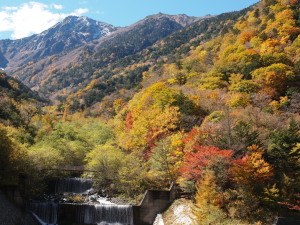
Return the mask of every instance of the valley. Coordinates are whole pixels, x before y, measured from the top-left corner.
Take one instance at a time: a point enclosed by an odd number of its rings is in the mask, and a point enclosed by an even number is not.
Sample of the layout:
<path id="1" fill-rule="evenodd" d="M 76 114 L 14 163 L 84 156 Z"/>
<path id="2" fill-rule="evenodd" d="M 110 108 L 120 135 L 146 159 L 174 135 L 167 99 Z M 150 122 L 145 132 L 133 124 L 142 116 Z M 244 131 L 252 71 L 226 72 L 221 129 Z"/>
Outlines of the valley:
<path id="1" fill-rule="evenodd" d="M 288 217 L 298 222 L 299 215 L 300 129 L 300 2 L 296 0 L 263 0 L 242 10 L 201 17 L 191 17 L 183 14 L 171 15 L 160 13 L 149 16 L 127 27 L 117 27 L 85 17 L 70 16 L 42 33 L 15 40 L 0 40 L 0 99 L 0 187 L 17 186 L 23 199 L 32 200 L 49 193 L 53 182 L 65 179 L 87 179 L 96 191 L 92 195 L 111 198 L 132 206 L 134 214 L 147 218 L 141 202 L 150 200 L 170 202 L 164 198 L 173 199 L 172 187 L 176 187 L 178 200 L 164 213 L 161 208 L 156 210 L 167 225 L 188 217 L 196 224 L 272 224 L 277 217 Z M 101 210 L 109 210 L 82 199 L 89 197 L 75 194 L 58 199 L 46 199 L 53 204 L 64 204 L 66 198 L 67 207 L 61 210 L 68 218 L 56 212 L 54 220 L 47 223 L 57 223 L 56 216 L 68 219 L 78 217 L 72 224 L 100 224 L 105 221 L 95 219 Z M 67 204 L 83 204 L 82 211 L 74 214 L 77 209 Z M 56 168 L 85 168 L 80 172 Z M 133 224 L 132 216 L 128 216 L 123 223 Z M 187 215 L 178 216 L 177 210 Z"/>

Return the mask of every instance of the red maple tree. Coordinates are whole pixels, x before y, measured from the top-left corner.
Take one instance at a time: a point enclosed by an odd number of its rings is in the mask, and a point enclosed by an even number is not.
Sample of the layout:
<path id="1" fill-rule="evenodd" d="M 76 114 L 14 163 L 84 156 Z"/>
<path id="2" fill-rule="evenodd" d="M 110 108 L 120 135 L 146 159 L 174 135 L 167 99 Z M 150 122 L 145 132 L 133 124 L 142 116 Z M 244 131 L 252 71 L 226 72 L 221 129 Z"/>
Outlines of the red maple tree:
<path id="1" fill-rule="evenodd" d="M 196 145 L 194 148 L 195 151 L 186 153 L 185 160 L 184 158 L 184 163 L 181 169 L 181 172 L 184 178 L 188 180 L 192 180 L 196 181 L 200 179 L 203 172 L 206 168 L 213 165 L 214 164 L 226 160 L 224 161 L 230 162 L 232 157 L 232 150 L 222 150 L 216 147 L 212 146 L 204 146 Z"/>

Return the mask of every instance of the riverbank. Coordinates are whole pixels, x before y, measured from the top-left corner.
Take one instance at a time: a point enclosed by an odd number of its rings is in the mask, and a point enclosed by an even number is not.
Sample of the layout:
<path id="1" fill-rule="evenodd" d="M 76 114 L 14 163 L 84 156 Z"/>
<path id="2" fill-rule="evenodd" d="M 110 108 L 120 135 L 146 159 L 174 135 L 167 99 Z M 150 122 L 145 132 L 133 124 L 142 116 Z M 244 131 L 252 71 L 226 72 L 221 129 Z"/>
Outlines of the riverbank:
<path id="1" fill-rule="evenodd" d="M 163 213 L 162 218 L 163 216 L 164 225 L 190 225 L 194 224 L 194 219 L 193 221 L 194 216 L 192 213 L 192 204 L 191 200 L 183 199 L 178 199 L 173 202 L 173 204 Z"/>

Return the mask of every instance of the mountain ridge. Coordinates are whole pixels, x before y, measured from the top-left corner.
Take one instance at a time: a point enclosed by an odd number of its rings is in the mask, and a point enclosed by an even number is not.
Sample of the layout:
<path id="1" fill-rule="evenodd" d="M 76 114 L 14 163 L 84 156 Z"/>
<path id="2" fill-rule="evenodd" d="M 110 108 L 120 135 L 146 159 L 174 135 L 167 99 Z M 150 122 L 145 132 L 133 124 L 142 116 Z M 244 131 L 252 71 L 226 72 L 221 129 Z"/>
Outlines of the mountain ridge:
<path id="1" fill-rule="evenodd" d="M 88 84 L 87 84 L 85 89 L 79 89 L 76 93 L 69 96 L 68 98 L 72 104 L 77 98 L 81 102 L 83 102 L 89 106 L 97 102 L 107 95 L 113 94 L 113 93 L 122 88 L 128 89 L 138 87 L 143 78 L 143 72 L 147 70 L 152 66 L 156 65 L 158 66 L 166 61 L 177 61 L 178 54 L 188 53 L 191 47 L 196 46 L 205 41 L 230 29 L 238 19 L 246 14 L 253 7 L 251 6 L 247 8 L 236 12 L 226 13 L 216 16 L 210 16 L 207 18 L 197 19 L 197 21 L 186 27 L 169 35 L 146 49 L 134 55 L 129 55 L 111 64 L 110 68 L 101 70 L 94 75 L 92 81 Z M 84 62 L 71 72 L 83 70 L 91 65 L 96 64 L 92 59 L 97 59 L 97 55 L 90 55 L 88 58 L 88 62 Z M 212 30 L 208 34 L 206 30 Z M 136 67 L 132 67 L 132 65 L 140 65 Z M 230 20 L 227 22 L 221 22 L 225 20 Z M 121 65 L 121 69 L 117 68 Z"/>
<path id="2" fill-rule="evenodd" d="M 96 21 L 86 17 L 68 16 L 63 21 L 40 33 L 25 38 L 14 40 L 0 40 L 0 50 L 8 62 L 0 63 L 0 66 L 8 69 L 17 67 L 30 61 L 60 53 L 64 51 L 73 49 L 82 45 L 88 42 L 105 36 L 118 29 L 118 28 L 106 23 Z"/>
<path id="3" fill-rule="evenodd" d="M 132 88 L 139 83 L 143 72 L 155 61 L 161 61 L 162 58 L 175 51 L 188 51 L 191 42 L 200 42 L 206 40 L 232 25 L 238 18 L 246 13 L 249 8 L 240 11 L 222 14 L 217 16 L 195 17 L 190 17 L 184 14 L 176 15 L 169 15 L 161 13 L 148 16 L 141 20 L 127 27 L 119 27 L 109 35 L 94 39 L 72 49 L 55 54 L 35 59 L 21 65 L 22 66 L 7 67 L 6 72 L 21 81 L 34 90 L 39 92 L 44 97 L 49 97 L 58 104 L 70 95 L 87 88 L 91 88 L 91 93 L 86 96 L 94 96 L 92 101 L 88 100 L 90 106 L 98 98 L 101 100 L 103 96 L 123 87 Z M 71 24 L 77 21 L 79 17 L 70 17 L 64 20 Z M 56 27 L 61 27 L 60 23 L 37 36 L 45 36 L 52 29 Z M 119 82 L 126 82 L 123 84 L 118 84 L 114 87 L 111 86 L 111 80 Z M 136 63 L 139 65 L 137 69 L 125 69 Z M 225 23 L 221 22 L 227 17 L 232 19 L 231 22 Z M 85 23 L 88 18 L 81 16 L 81 22 Z M 124 72 L 131 74 L 128 78 L 123 76 Z M 103 84 L 106 87 L 104 93 L 102 88 Z M 206 34 L 207 29 L 211 31 Z M 99 83 L 101 88 L 97 88 Z M 59 101 L 54 100 L 58 97 Z M 116 70 L 113 68 L 120 68 Z"/>
<path id="4" fill-rule="evenodd" d="M 192 18 L 185 15 L 178 15 L 156 14 L 147 17 L 127 27 L 117 29 L 109 35 L 92 40 L 70 51 L 63 51 L 58 54 L 51 55 L 30 61 L 20 66 L 8 67 L 6 69 L 7 73 L 19 79 L 27 85 L 35 90 L 40 90 L 39 84 L 44 80 L 49 80 L 54 75 L 56 71 L 63 71 L 82 61 L 86 61 L 86 56 L 92 54 L 97 56 L 103 65 L 107 65 L 113 61 L 128 55 L 134 54 L 152 45 L 159 40 L 178 30 L 194 22 L 196 18 Z M 87 78 L 83 73 L 83 79 Z M 46 33 L 49 31 L 45 31 L 42 33 Z"/>

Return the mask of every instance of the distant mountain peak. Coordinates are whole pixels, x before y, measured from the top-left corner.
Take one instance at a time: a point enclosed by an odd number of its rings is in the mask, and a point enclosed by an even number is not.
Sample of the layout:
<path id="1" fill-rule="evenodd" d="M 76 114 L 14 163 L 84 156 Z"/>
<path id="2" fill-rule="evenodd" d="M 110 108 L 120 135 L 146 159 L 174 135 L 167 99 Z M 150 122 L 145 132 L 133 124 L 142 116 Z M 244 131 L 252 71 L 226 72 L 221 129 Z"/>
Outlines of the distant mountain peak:
<path id="1" fill-rule="evenodd" d="M 93 40 L 110 35 L 110 33 L 118 29 L 112 25 L 105 23 L 96 21 L 87 17 L 68 16 L 62 21 L 39 34 L 33 35 L 29 37 L 12 41 L 0 40 L 0 57 L 5 58 L 8 63 L 2 63 L 2 67 L 7 64 L 7 66 L 15 68 L 24 63 L 40 58 L 46 57 L 79 47 Z"/>
<path id="2" fill-rule="evenodd" d="M 61 22 L 56 25 L 59 25 L 61 23 L 63 24 L 68 23 L 85 23 L 87 25 L 93 24 L 102 23 L 102 22 L 97 21 L 85 16 L 69 16 L 67 17 Z M 103 24 L 105 24 L 104 22 Z"/>
<path id="3" fill-rule="evenodd" d="M 108 30 L 107 29 L 111 32 L 117 29 L 117 28 L 112 25 L 102 22 L 97 21 L 87 17 L 69 16 L 62 20 L 64 21 L 58 23 L 54 26 L 47 30 L 41 33 L 40 35 L 44 35 L 45 33 L 49 33 L 50 31 L 55 30 L 55 32 L 60 32 L 68 34 L 73 33 L 78 33 L 82 32 L 87 33 L 92 37 L 88 38 L 87 38 L 86 42 L 91 40 L 88 39 L 97 39 L 101 37 L 102 36 L 107 36 L 109 33 L 106 31 L 102 33 L 103 28 L 104 29 Z"/>
<path id="4" fill-rule="evenodd" d="M 70 16 L 54 26 L 38 35 L 16 41 L 13 43 L 5 43 L 0 41 L 0 52 L 2 51 L 4 57 L 9 61 L 5 71 L 18 78 L 27 85 L 35 90 L 39 91 L 54 100 L 61 90 L 73 91 L 82 88 L 96 76 L 99 76 L 97 71 L 101 71 L 116 62 L 128 56 L 132 56 L 139 53 L 175 32 L 181 30 L 195 21 L 197 18 L 188 16 L 183 14 L 179 15 L 171 15 L 160 13 L 147 17 L 127 27 L 120 28 L 85 17 Z M 91 70 L 86 70 L 86 64 L 90 65 Z M 69 68 L 76 68 L 75 70 L 69 73 Z"/>
<path id="5" fill-rule="evenodd" d="M 152 18 L 156 19 L 160 19 L 164 17 L 169 18 L 169 19 L 174 21 L 178 23 L 179 24 L 184 27 L 189 25 L 197 20 L 197 17 L 192 17 L 188 16 L 185 14 L 183 14 L 171 15 L 159 12 L 159 13 L 152 15 L 146 17 L 145 19 Z"/>

